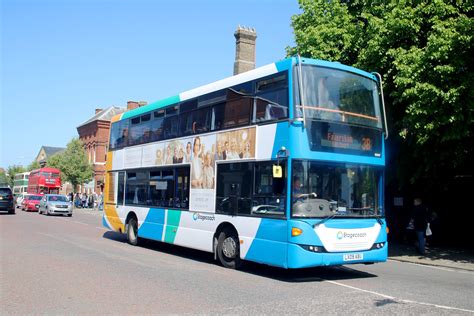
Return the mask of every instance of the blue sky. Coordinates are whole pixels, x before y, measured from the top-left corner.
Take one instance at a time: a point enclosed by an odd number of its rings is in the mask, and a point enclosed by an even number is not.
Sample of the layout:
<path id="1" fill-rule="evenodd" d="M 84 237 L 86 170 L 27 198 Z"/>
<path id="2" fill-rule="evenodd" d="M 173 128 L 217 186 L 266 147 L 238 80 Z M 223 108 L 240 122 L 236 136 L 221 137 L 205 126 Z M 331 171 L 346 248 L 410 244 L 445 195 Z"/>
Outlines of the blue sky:
<path id="1" fill-rule="evenodd" d="M 239 24 L 254 27 L 257 32 L 257 67 L 285 58 L 285 46 L 294 45 L 290 16 L 301 12 L 296 0 L 219 0 L 168 0 L 1 0 L 1 48 L 0 167 L 16 164 L 27 165 L 34 159 L 42 145 L 64 147 L 70 139 L 77 136 L 76 127 L 93 115 L 96 108 L 104 108 L 111 105 L 124 106 L 128 100 L 152 102 L 232 75 L 235 52 L 234 32 Z"/>

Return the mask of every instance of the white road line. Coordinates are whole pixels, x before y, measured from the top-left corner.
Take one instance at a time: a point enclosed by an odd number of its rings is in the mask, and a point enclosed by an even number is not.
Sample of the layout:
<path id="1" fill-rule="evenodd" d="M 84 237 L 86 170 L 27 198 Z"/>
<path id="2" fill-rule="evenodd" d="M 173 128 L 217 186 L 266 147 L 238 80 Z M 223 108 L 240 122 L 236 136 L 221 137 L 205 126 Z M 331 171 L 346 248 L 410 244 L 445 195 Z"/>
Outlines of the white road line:
<path id="1" fill-rule="evenodd" d="M 98 227 L 98 226 L 94 228 L 107 231 L 109 231 L 109 230 L 103 227 Z"/>
<path id="2" fill-rule="evenodd" d="M 76 220 L 70 220 L 73 222 L 88 226 L 90 225 Z"/>
<path id="3" fill-rule="evenodd" d="M 395 262 L 403 264 L 409 264 L 421 267 L 423 267 L 440 270 L 451 272 L 456 272 L 461 273 L 470 274 L 474 273 L 473 271 L 465 270 L 464 270 L 461 268 L 452 268 L 436 266 L 431 265 L 427 264 L 423 264 L 411 262 L 388 259 L 387 261 Z"/>
<path id="4" fill-rule="evenodd" d="M 325 279 L 321 279 L 325 282 L 344 287 L 363 292 L 371 294 L 396 301 L 404 303 L 421 305 L 434 307 L 443 309 L 459 311 L 474 313 L 474 310 L 471 310 L 454 307 L 435 304 L 416 301 L 398 298 L 373 291 L 363 289 L 348 285 L 334 281 L 327 280 Z"/>

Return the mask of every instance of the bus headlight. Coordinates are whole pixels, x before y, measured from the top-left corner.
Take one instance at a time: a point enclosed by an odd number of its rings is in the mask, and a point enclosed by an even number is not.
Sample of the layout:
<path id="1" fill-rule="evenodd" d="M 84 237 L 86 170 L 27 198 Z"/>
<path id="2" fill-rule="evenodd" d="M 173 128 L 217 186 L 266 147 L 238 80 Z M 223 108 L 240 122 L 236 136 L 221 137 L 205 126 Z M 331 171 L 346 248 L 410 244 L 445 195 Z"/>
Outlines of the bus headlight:
<path id="1" fill-rule="evenodd" d="M 377 243 L 374 243 L 371 249 L 372 250 L 380 249 L 384 247 L 385 243 L 386 242 L 381 242 Z"/>
<path id="2" fill-rule="evenodd" d="M 321 253 L 326 252 L 325 248 L 323 246 L 307 245 L 299 245 L 299 246 L 308 251 L 312 252 Z"/>

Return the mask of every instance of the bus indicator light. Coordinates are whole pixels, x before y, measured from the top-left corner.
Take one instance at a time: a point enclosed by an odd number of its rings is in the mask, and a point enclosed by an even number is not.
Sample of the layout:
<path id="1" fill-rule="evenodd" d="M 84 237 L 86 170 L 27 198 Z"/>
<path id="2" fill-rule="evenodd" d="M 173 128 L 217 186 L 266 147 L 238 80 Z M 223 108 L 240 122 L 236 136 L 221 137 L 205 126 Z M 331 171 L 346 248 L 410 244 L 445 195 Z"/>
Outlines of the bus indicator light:
<path id="1" fill-rule="evenodd" d="M 293 227 L 292 226 L 291 235 L 294 237 L 301 235 L 303 232 L 303 230 L 299 228 Z"/>

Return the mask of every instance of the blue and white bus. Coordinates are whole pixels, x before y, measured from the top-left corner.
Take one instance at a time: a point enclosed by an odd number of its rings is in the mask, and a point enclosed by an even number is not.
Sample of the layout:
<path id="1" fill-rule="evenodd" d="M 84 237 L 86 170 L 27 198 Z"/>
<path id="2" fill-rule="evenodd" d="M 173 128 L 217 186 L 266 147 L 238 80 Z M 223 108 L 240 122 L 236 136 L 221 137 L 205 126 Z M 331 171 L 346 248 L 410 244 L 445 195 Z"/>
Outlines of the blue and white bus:
<path id="1" fill-rule="evenodd" d="M 299 268 L 329 265 L 382 262 L 387 260 L 387 230 L 383 207 L 386 123 L 381 80 L 380 76 L 338 63 L 294 57 L 215 82 L 118 115 L 112 119 L 109 150 L 107 154 L 103 225 L 112 230 L 126 234 L 129 243 L 135 245 L 143 239 L 150 239 L 210 252 L 225 267 L 238 268 L 244 260 L 285 268 Z"/>

